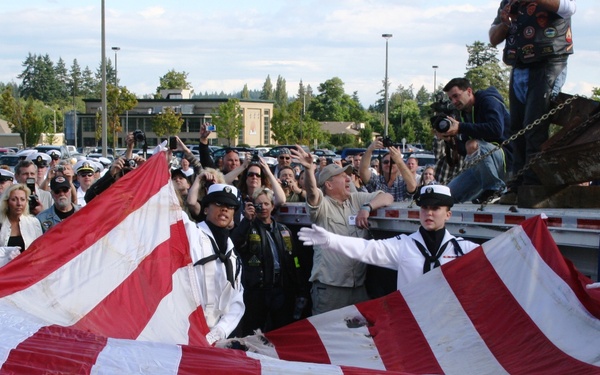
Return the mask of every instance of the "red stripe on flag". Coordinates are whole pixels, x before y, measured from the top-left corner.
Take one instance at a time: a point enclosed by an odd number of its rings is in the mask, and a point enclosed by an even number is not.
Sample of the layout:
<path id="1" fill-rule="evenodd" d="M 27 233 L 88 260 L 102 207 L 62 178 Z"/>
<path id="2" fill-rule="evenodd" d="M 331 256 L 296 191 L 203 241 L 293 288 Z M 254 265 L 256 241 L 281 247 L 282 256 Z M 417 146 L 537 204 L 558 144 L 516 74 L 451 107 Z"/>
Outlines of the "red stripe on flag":
<path id="1" fill-rule="evenodd" d="M 178 233 L 185 232 L 181 221 L 171 225 L 171 235 L 170 240 L 161 244 L 141 262 L 136 270 L 130 275 L 102 301 L 76 323 L 73 328 L 91 331 L 108 337 L 136 339 L 154 313 L 159 303 L 172 289 L 172 275 L 175 271 L 191 262 L 186 237 Z M 115 319 L 114 314 L 118 310 L 119 318 Z"/>
<path id="2" fill-rule="evenodd" d="M 222 349 L 211 347 L 205 348 L 193 347 L 184 344 L 181 348 L 182 354 L 177 375 L 216 374 L 220 374 L 261 375 L 261 366 L 260 361 L 254 359 L 246 356 L 244 351 L 238 350 Z"/>
<path id="3" fill-rule="evenodd" d="M 47 326 L 42 328 L 33 335 L 18 345 L 15 349 L 11 350 L 9 356 L 0 369 L 0 373 L 21 374 L 89 374 L 99 354 L 106 345 L 107 339 L 103 337 L 90 333 L 59 326 Z"/>
<path id="4" fill-rule="evenodd" d="M 355 305 L 356 307 L 369 323 L 369 330 L 374 340 L 382 360 L 387 370 L 404 371 L 411 373 L 420 373 L 439 374 L 443 372 L 436 359 L 427 341 L 406 302 L 399 291 L 397 291 L 384 297 Z"/>
<path id="5" fill-rule="evenodd" d="M 564 374 L 571 373 L 590 374 L 596 372 L 597 368 L 568 356 L 554 345 L 543 333 L 515 299 L 499 277 L 481 249 L 477 249 L 462 257 L 459 262 L 452 262 L 442 267 L 442 272 L 467 315 L 492 354 L 507 372 L 511 374 Z M 470 271 L 467 278 L 464 273 L 465 269 Z"/>
<path id="6" fill-rule="evenodd" d="M 274 344 L 275 348 L 280 359 L 292 361 L 322 363 L 327 364 L 331 363 L 329 356 L 319 336 L 318 332 L 308 319 L 304 319 L 273 331 L 264 334 L 270 342 Z"/>
<path id="7" fill-rule="evenodd" d="M 141 207 L 164 186 L 168 183 L 170 177 L 168 167 L 163 153 L 151 158 L 138 169 L 126 175 L 76 213 L 54 227 L 38 239 L 19 257 L 2 268 L 2 277 L 0 277 L 0 298 L 27 288 L 38 282 L 80 254 L 108 233 L 134 211 Z M 82 225 L 93 225 L 93 230 L 86 230 L 82 236 L 74 236 L 74 229 Z M 106 207 L 113 207 L 108 216 Z M 37 272 L 31 272 L 32 266 Z"/>
<path id="8" fill-rule="evenodd" d="M 588 311 L 600 320 L 600 289 L 586 289 L 585 285 L 593 283 L 593 281 L 578 271 L 571 261 L 563 257 L 546 226 L 543 219 L 539 216 L 535 219 L 531 219 L 523 223 L 522 227 L 525 231 L 533 244 L 542 258 L 553 270 L 558 275 L 569 285 L 575 294 Z"/>

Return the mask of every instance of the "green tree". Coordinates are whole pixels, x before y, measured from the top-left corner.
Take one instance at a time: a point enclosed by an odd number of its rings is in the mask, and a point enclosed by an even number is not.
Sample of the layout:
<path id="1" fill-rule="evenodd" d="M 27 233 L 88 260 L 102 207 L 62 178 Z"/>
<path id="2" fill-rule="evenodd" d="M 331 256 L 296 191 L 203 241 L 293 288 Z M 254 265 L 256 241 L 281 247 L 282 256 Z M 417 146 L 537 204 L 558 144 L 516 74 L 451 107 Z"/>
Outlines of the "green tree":
<path id="1" fill-rule="evenodd" d="M 266 79 L 261 92 L 260 97 L 261 100 L 274 100 L 274 95 L 272 83 L 269 74 Z"/>
<path id="2" fill-rule="evenodd" d="M 218 136 L 227 139 L 229 147 L 237 139 L 240 132 L 243 128 L 243 120 L 238 99 L 231 98 L 227 102 L 220 105 L 215 109 L 212 122 L 216 125 Z"/>
<path id="3" fill-rule="evenodd" d="M 595 100 L 600 101 L 600 87 L 594 87 L 592 90 L 592 99 Z"/>
<path id="4" fill-rule="evenodd" d="M 187 81 L 188 73 L 184 71 L 182 72 L 177 72 L 173 69 L 171 69 L 163 76 L 159 78 L 160 83 L 156 90 L 157 96 L 161 90 L 170 89 L 179 89 L 192 90 L 191 84 Z"/>
<path id="5" fill-rule="evenodd" d="M 126 87 L 117 87 L 111 84 L 107 88 L 107 110 L 108 132 L 110 135 L 108 140 L 112 142 L 113 148 L 114 150 L 117 146 L 118 133 L 122 132 L 122 128 L 120 120 L 120 114 L 132 109 L 136 106 L 138 102 L 134 94 L 128 91 Z"/>
<path id="6" fill-rule="evenodd" d="M 87 65 L 82 74 L 82 85 L 80 88 L 80 95 L 85 98 L 94 97 L 95 91 L 96 86 L 98 85 L 90 68 Z M 100 96 L 95 96 L 98 97 Z"/>
<path id="7" fill-rule="evenodd" d="M 181 127 L 184 121 L 182 117 L 181 113 L 176 113 L 172 107 L 163 107 L 163 111 L 157 115 L 154 116 L 152 123 L 152 129 L 156 134 L 157 136 L 162 137 L 168 135 L 176 135 L 181 131 Z"/>
<path id="8" fill-rule="evenodd" d="M 250 99 L 250 93 L 247 84 L 245 84 L 242 90 L 241 94 L 241 98 L 244 99 Z"/>
<path id="9" fill-rule="evenodd" d="M 311 102 L 308 109 L 311 117 L 318 121 L 350 121 L 361 122 L 365 119 L 364 109 L 362 109 L 357 97 L 354 98 L 344 92 L 344 83 L 340 78 L 334 77 L 319 85 L 318 89 L 319 93 Z"/>
<path id="10" fill-rule="evenodd" d="M 275 92 L 274 93 L 275 107 L 281 108 L 285 108 L 287 106 L 288 98 L 286 87 L 286 81 L 280 76 L 278 76 L 276 84 Z"/>
<path id="11" fill-rule="evenodd" d="M 62 102 L 66 101 L 69 97 L 69 91 L 68 87 L 69 79 L 69 74 L 64 61 L 61 57 L 59 59 L 55 66 L 54 70 L 57 88 L 57 92 L 55 94 L 55 102 Z"/>
<path id="12" fill-rule="evenodd" d="M 369 124 L 365 124 L 364 128 L 359 129 L 359 138 L 360 142 L 359 146 L 366 147 L 368 147 L 372 141 L 373 137 L 373 129 Z"/>
<path id="13" fill-rule="evenodd" d="M 465 77 L 470 80 L 472 86 L 474 91 L 487 88 L 491 86 L 496 87 L 502 96 L 507 100 L 508 96 L 509 68 L 501 66 L 497 57 L 498 50 L 489 43 L 487 45 L 480 41 L 476 41 L 471 45 L 467 45 L 467 50 L 469 55 L 467 63 L 467 70 Z"/>
<path id="14" fill-rule="evenodd" d="M 43 131 L 44 125 L 40 115 L 35 109 L 35 100 L 30 96 L 26 101 L 14 96 L 11 88 L 7 86 L 1 96 L 0 109 L 0 113 L 7 122 L 12 131 L 19 134 L 25 147 L 31 147 L 37 144 Z"/>

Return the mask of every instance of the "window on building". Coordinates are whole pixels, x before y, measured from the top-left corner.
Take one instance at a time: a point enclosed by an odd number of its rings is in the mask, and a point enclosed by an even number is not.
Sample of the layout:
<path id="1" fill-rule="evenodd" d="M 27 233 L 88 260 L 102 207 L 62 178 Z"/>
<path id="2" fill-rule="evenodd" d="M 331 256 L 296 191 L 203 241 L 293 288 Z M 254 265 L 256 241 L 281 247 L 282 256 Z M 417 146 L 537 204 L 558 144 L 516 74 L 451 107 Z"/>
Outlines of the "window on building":
<path id="1" fill-rule="evenodd" d="M 263 111 L 263 135 L 264 139 L 263 140 L 263 144 L 267 145 L 271 143 L 270 140 L 271 140 L 270 131 L 270 112 L 268 109 Z"/>

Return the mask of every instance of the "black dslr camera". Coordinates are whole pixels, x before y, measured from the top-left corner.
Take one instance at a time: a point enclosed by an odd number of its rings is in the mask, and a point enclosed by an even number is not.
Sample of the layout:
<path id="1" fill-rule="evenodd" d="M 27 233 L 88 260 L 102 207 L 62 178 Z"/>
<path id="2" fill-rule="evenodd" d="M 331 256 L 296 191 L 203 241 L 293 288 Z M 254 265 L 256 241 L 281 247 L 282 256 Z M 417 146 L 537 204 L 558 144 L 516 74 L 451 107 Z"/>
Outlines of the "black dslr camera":
<path id="1" fill-rule="evenodd" d="M 382 139 L 383 146 L 387 148 L 394 146 L 394 143 L 389 136 L 387 136 Z"/>
<path id="2" fill-rule="evenodd" d="M 459 118 L 459 114 L 449 99 L 445 98 L 444 93 L 441 91 L 435 94 L 435 100 L 430 106 L 434 114 L 430 117 L 430 121 L 434 130 L 440 133 L 444 133 L 448 131 L 452 123 L 446 117 L 451 117 L 455 119 Z"/>
<path id="3" fill-rule="evenodd" d="M 145 141 L 146 137 L 145 138 L 145 133 L 141 130 L 138 129 L 133 132 L 133 135 L 136 142 L 141 142 Z"/>
<path id="4" fill-rule="evenodd" d="M 255 209 L 256 213 L 261 213 L 263 211 L 263 207 L 262 203 L 258 203 L 260 204 L 253 204 L 253 205 Z"/>
<path id="5" fill-rule="evenodd" d="M 26 180 L 26 184 L 29 189 L 31 193 L 29 197 L 29 208 L 31 214 L 39 204 L 38 196 L 36 194 L 36 183 L 34 178 L 27 178 Z"/>
<path id="6" fill-rule="evenodd" d="M 254 150 L 252 156 L 250 163 L 255 165 L 259 165 L 260 163 L 260 157 L 259 152 L 258 150 Z"/>

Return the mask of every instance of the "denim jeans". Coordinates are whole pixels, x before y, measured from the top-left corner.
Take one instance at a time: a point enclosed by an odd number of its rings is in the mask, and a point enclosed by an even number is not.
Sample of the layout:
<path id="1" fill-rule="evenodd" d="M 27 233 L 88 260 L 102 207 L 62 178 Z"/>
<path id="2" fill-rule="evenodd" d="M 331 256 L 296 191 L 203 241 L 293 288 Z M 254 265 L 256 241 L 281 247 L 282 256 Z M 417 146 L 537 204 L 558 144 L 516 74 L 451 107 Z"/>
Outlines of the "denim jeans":
<path id="1" fill-rule="evenodd" d="M 505 155 L 503 149 L 498 149 L 473 166 L 465 169 L 448 184 L 455 203 L 468 202 L 476 198 L 483 192 L 487 190 L 503 190 L 505 186 L 504 180 L 506 173 Z M 497 147 L 485 141 L 477 140 L 479 148 L 475 155 L 465 157 L 465 162 L 468 167 L 469 159 L 473 159 L 480 155 L 486 154 Z"/>

